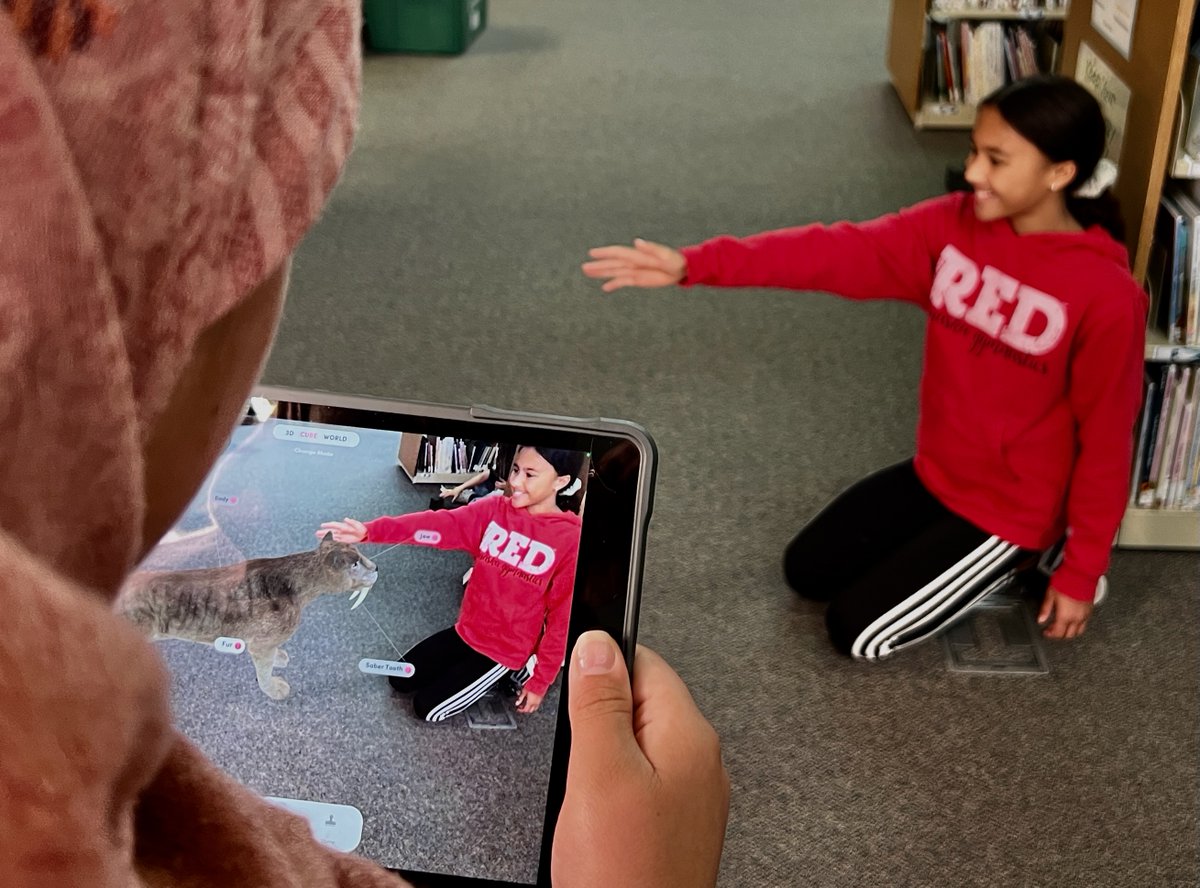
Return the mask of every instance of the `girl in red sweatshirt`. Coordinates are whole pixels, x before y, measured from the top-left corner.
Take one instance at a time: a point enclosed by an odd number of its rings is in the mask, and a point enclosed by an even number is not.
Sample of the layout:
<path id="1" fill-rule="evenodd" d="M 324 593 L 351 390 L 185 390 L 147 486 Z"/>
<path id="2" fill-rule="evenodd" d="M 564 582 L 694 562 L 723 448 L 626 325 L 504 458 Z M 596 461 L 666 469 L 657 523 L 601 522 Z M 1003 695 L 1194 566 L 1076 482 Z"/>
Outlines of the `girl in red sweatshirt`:
<path id="1" fill-rule="evenodd" d="M 322 524 L 317 536 L 330 532 L 341 542 L 401 543 L 468 551 L 476 558 L 456 624 L 421 641 L 403 656 L 415 669 L 410 677 L 391 676 L 393 688 L 413 694 L 414 714 L 427 721 L 442 721 L 467 709 L 499 681 L 511 675 L 522 687 L 517 700 L 518 712 L 531 713 L 537 709 L 563 664 L 581 525 L 580 516 L 561 507 L 558 499 L 576 493 L 583 454 L 571 451 L 526 446 L 517 449 L 507 481 L 510 496 L 487 496 L 455 510 L 433 510 L 361 522 L 351 518 Z"/>
<path id="2" fill-rule="evenodd" d="M 1140 397 L 1147 299 L 1129 271 L 1119 211 L 1108 189 L 1116 171 L 1102 158 L 1106 128 L 1097 100 L 1070 78 L 1049 76 L 1021 80 L 990 95 L 979 107 L 965 174 L 974 192 L 943 196 L 863 224 L 814 225 L 768 232 L 745 238 L 719 237 L 679 251 L 649 242 L 593 249 L 583 269 L 588 276 L 607 279 L 603 289 L 699 284 L 827 291 L 854 299 L 889 298 L 910 301 L 928 314 L 915 458 L 871 476 L 842 493 L 797 535 L 784 556 L 787 580 L 801 595 L 826 602 L 829 634 L 839 650 L 859 658 L 878 659 L 936 633 L 1012 574 L 1018 565 L 1066 540 L 1038 614 L 1049 638 L 1074 638 L 1084 631 L 1124 508 L 1131 461 L 1131 432 Z"/>

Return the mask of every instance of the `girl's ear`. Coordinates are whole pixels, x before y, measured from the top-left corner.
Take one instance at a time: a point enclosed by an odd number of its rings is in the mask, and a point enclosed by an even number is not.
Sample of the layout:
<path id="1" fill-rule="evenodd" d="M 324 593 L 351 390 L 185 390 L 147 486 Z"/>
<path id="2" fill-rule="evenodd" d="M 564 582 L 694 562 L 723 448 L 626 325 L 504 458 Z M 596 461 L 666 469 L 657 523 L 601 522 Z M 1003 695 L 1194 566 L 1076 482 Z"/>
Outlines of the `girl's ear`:
<path id="1" fill-rule="evenodd" d="M 1053 165 L 1052 170 L 1053 181 L 1054 183 L 1053 190 L 1062 191 L 1066 191 L 1070 186 L 1078 171 L 1078 167 L 1074 161 L 1068 160 Z M 1075 183 L 1076 188 L 1083 183 Z"/>
<path id="2" fill-rule="evenodd" d="M 555 487 L 556 493 L 564 490 L 570 484 L 572 479 L 570 475 L 559 475 L 555 481 Z"/>

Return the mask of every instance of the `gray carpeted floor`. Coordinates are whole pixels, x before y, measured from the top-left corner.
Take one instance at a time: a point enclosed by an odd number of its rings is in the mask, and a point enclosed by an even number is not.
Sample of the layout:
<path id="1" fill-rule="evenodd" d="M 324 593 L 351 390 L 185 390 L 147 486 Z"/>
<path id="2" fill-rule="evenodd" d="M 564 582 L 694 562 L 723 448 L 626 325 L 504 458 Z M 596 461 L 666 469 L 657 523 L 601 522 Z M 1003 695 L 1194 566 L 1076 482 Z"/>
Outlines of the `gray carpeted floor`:
<path id="1" fill-rule="evenodd" d="M 635 419 L 651 429 L 661 448 L 660 488 L 649 547 L 641 637 L 674 663 L 723 737 L 734 793 L 721 884 L 764 886 L 958 885 L 1191 886 L 1197 879 L 1197 555 L 1118 552 L 1111 571 L 1113 594 L 1081 642 L 1049 645 L 1050 675 L 1034 678 L 973 677 L 947 672 L 937 643 L 871 667 L 841 660 L 824 641 L 821 609 L 790 594 L 779 573 L 780 551 L 795 531 L 847 482 L 911 453 L 923 318 L 905 307 L 778 292 L 641 292 L 606 297 L 577 271 L 588 246 L 641 236 L 675 244 L 813 220 L 870 217 L 941 191 L 944 165 L 964 151 L 965 134 L 915 134 L 889 87 L 883 62 L 888 3 L 879 0 L 586 2 L 493 0 L 489 29 L 462 58 L 367 57 L 361 135 L 328 214 L 302 247 L 267 381 L 351 392 Z"/>

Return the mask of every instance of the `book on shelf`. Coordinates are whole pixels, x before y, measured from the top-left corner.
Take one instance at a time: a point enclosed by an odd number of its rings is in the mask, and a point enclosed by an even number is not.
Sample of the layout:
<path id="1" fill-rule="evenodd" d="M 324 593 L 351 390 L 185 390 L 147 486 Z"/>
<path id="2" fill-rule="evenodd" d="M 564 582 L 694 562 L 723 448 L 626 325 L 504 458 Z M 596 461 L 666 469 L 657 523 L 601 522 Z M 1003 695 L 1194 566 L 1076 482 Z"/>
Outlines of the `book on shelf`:
<path id="1" fill-rule="evenodd" d="M 1180 86 L 1179 105 L 1172 159 L 1172 176 L 1183 178 L 1195 178 L 1200 176 L 1200 94 L 1200 40 L 1191 45 Z"/>
<path id="2" fill-rule="evenodd" d="M 946 62 L 951 101 L 962 104 L 964 97 L 962 88 L 961 29 L 948 26 L 945 32 Z"/>
<path id="3" fill-rule="evenodd" d="M 1128 504 L 1137 506 L 1139 493 L 1146 478 L 1142 472 L 1148 442 L 1153 435 L 1151 423 L 1155 408 L 1154 403 L 1157 390 L 1157 383 L 1153 378 L 1147 377 L 1143 392 L 1142 410 L 1136 427 L 1134 459 L 1131 475 L 1131 487 Z"/>
<path id="4" fill-rule="evenodd" d="M 1188 218 L 1168 191 L 1161 196 L 1148 260 L 1147 283 L 1150 298 L 1149 323 L 1162 332 L 1169 345 L 1182 344 L 1182 333 L 1186 315 L 1186 289 L 1189 283 L 1188 273 L 1190 224 Z"/>
<path id="5" fill-rule="evenodd" d="M 1169 364 L 1157 368 L 1148 378 L 1137 435 L 1130 503 L 1137 508 L 1200 511 L 1200 366 Z"/>
<path id="6" fill-rule="evenodd" d="M 950 102 L 950 96 L 944 61 L 946 51 L 944 30 L 937 30 L 934 35 L 934 52 L 929 56 L 933 73 L 932 83 L 933 89 L 932 96 L 937 100 L 943 102 Z"/>
<path id="7" fill-rule="evenodd" d="M 1168 187 L 1160 200 L 1159 214 L 1154 231 L 1150 257 L 1154 264 L 1152 268 L 1148 264 L 1148 280 L 1152 302 L 1157 296 L 1157 304 L 1151 317 L 1171 345 L 1200 346 L 1200 215 L 1200 205 L 1178 183 Z"/>

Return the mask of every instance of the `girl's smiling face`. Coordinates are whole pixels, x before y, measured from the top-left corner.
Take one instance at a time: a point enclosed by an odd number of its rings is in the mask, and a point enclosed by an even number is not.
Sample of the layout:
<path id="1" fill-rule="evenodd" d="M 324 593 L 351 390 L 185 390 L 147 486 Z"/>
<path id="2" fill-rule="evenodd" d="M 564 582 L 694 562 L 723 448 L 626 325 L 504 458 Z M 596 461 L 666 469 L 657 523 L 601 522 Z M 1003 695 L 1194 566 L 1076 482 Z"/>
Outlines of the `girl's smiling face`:
<path id="1" fill-rule="evenodd" d="M 521 447 L 514 458 L 508 478 L 508 488 L 513 506 L 527 509 L 533 514 L 559 510 L 555 500 L 559 491 L 566 488 L 571 482 L 570 476 L 557 474 L 553 466 L 533 447 Z"/>
<path id="2" fill-rule="evenodd" d="M 1076 173 L 1073 161 L 1055 163 L 1009 125 L 995 108 L 985 105 L 978 112 L 971 139 L 971 148 L 967 158 L 965 177 L 975 191 L 975 214 L 982 222 L 1008 218 L 1017 233 L 1079 229 L 1065 207 L 1064 195 Z"/>

